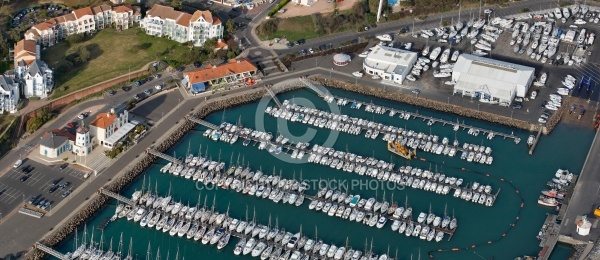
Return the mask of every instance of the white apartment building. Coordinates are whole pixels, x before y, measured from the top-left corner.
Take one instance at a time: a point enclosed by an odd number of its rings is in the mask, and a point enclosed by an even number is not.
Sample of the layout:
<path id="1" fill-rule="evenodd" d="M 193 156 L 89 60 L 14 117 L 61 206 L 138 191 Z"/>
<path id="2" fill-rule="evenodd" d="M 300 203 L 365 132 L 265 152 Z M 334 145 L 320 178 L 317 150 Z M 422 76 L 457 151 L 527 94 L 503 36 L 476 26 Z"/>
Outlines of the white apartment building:
<path id="1" fill-rule="evenodd" d="M 82 8 L 65 15 L 49 19 L 39 24 L 33 25 L 30 29 L 25 32 L 24 38 L 27 40 L 33 40 L 43 46 L 51 46 L 70 35 L 78 33 L 85 33 L 89 34 L 101 30 L 114 24 L 119 29 L 128 29 L 136 22 L 140 22 L 141 14 L 139 8 L 128 5 L 124 5 L 113 7 L 107 5 L 101 5 L 93 8 L 89 7 Z"/>
<path id="2" fill-rule="evenodd" d="M 23 94 L 26 98 L 35 97 L 46 98 L 53 88 L 54 84 L 53 79 L 53 71 L 49 68 L 47 64 L 40 59 L 40 46 L 36 44 L 34 40 L 21 40 L 14 45 L 14 81 L 21 84 Z"/>
<path id="3" fill-rule="evenodd" d="M 166 37 L 170 39 L 181 43 L 192 42 L 194 46 L 202 46 L 208 39 L 215 38 L 221 39 L 223 35 L 223 27 L 221 22 L 218 18 L 213 16 L 209 11 L 197 11 L 190 15 L 184 12 L 176 11 L 171 7 L 164 6 L 156 4 L 147 13 L 140 23 L 140 26 L 145 30 L 147 34 L 159 37 Z"/>
<path id="4" fill-rule="evenodd" d="M 0 114 L 6 112 L 13 113 L 17 112 L 17 106 L 19 102 L 20 94 L 19 88 L 19 84 L 10 78 L 0 75 Z"/>

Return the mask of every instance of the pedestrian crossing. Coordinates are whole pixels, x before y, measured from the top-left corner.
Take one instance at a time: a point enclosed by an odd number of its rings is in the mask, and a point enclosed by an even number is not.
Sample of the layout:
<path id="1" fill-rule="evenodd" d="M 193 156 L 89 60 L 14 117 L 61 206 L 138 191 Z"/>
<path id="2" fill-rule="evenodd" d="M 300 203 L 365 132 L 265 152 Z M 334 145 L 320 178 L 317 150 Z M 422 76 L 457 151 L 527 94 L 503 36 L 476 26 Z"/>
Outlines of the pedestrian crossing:
<path id="1" fill-rule="evenodd" d="M 87 158 L 87 163 L 84 159 L 84 163 L 86 163 L 86 166 L 94 171 L 99 175 L 103 171 L 110 166 L 111 162 L 114 159 L 111 159 L 107 157 L 103 154 L 97 154 Z"/>

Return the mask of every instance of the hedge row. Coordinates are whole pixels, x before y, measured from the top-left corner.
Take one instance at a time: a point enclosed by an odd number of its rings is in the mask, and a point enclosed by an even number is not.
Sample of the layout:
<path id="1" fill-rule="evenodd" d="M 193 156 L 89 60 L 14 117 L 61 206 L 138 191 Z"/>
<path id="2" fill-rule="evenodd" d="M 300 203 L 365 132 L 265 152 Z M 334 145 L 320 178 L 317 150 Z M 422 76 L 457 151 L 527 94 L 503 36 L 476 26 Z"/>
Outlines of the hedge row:
<path id="1" fill-rule="evenodd" d="M 272 17 L 281 9 L 288 3 L 291 1 L 289 0 L 282 0 L 278 5 L 267 14 L 271 17 Z"/>

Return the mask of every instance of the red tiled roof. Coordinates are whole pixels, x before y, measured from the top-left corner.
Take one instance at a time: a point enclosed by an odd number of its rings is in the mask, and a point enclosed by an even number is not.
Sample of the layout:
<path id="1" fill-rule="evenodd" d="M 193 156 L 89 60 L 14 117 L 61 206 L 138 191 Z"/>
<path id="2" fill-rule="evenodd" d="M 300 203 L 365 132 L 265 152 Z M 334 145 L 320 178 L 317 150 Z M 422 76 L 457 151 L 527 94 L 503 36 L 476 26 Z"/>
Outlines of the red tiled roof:
<path id="1" fill-rule="evenodd" d="M 155 4 L 147 13 L 146 15 L 149 16 L 159 17 L 163 19 L 167 19 L 176 20 L 181 16 L 182 12 L 176 11 L 171 7 Z"/>
<path id="2" fill-rule="evenodd" d="M 190 83 L 193 84 L 201 82 L 205 82 L 216 79 L 222 78 L 228 75 L 239 74 L 245 72 L 256 71 L 257 69 L 249 60 L 245 59 L 243 60 L 232 60 L 228 63 L 214 67 L 211 66 L 187 72 L 184 72 L 184 76 L 188 77 Z"/>
<path id="3" fill-rule="evenodd" d="M 110 113 L 100 113 L 90 124 L 90 125 L 95 126 L 99 128 L 105 129 L 109 127 L 108 126 L 112 124 L 117 117 L 116 114 Z"/>
<path id="4" fill-rule="evenodd" d="M 203 11 L 197 10 L 199 11 L 195 11 L 191 19 L 193 22 L 197 21 L 201 18 L 205 21 L 209 23 L 211 23 L 213 22 L 213 18 L 212 14 L 208 11 Z"/>
<path id="5" fill-rule="evenodd" d="M 221 24 L 221 23 L 220 19 L 215 17 L 212 24 L 214 25 L 218 25 Z"/>
<path id="6" fill-rule="evenodd" d="M 192 15 L 191 15 L 187 13 L 182 13 L 182 14 L 179 18 L 176 23 L 179 25 L 187 27 L 189 26 Z"/>
<path id="7" fill-rule="evenodd" d="M 132 12 L 133 10 L 130 5 L 122 5 L 115 7 L 113 10 L 117 13 L 123 13 Z"/>
<path id="8" fill-rule="evenodd" d="M 66 137 L 70 140 L 75 141 L 75 136 L 71 134 L 66 130 L 56 129 L 49 131 L 45 133 L 44 134 L 42 137 L 45 137 L 52 133 L 52 134 L 57 135 L 65 136 Z"/>
<path id="9" fill-rule="evenodd" d="M 90 7 L 85 7 L 73 11 L 73 14 L 74 12 L 76 18 L 78 19 L 86 15 L 95 15 Z"/>

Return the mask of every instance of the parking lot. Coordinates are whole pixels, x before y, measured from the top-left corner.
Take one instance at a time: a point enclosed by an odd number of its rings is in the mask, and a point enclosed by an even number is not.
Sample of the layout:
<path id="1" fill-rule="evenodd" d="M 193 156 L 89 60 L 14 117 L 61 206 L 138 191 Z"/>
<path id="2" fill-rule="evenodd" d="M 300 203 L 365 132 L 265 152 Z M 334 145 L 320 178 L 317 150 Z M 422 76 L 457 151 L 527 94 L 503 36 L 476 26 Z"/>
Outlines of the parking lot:
<path id="1" fill-rule="evenodd" d="M 7 214 L 22 204 L 28 202 L 32 196 L 38 196 L 37 202 L 43 200 L 50 201 L 51 206 L 45 210 L 49 210 L 55 206 L 66 197 L 69 190 L 74 191 L 84 182 L 86 173 L 70 165 L 63 169 L 60 169 L 60 165 L 48 166 L 26 158 L 20 168 L 10 168 L 7 173 L 0 177 L 0 213 Z M 50 188 L 54 186 L 53 182 L 57 183 L 57 187 L 67 182 L 71 183 L 66 187 L 62 188 L 58 188 L 52 193 L 49 192 Z M 23 170 L 29 166 L 31 170 L 28 174 Z"/>

